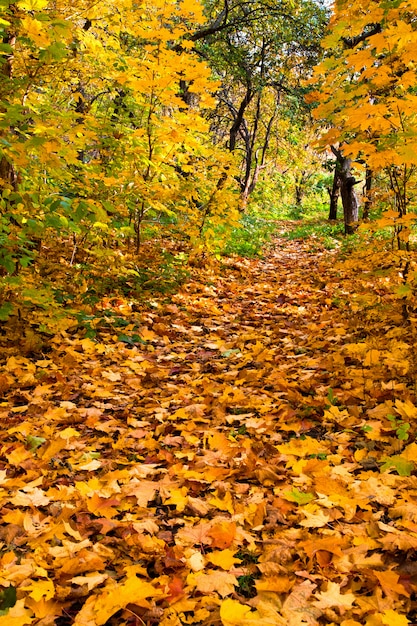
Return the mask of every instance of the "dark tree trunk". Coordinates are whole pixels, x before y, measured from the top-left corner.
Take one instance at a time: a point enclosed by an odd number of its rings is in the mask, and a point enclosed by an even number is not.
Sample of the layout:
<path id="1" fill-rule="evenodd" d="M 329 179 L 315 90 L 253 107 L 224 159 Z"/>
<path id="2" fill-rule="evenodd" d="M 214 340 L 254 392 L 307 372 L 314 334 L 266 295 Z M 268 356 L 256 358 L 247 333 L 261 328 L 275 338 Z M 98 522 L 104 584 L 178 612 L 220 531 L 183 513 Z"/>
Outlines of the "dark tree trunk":
<path id="1" fill-rule="evenodd" d="M 296 176 L 295 185 L 295 203 L 297 207 L 301 207 L 304 194 L 304 183 L 302 174 L 301 176 Z"/>
<path id="2" fill-rule="evenodd" d="M 17 189 L 17 174 L 11 162 L 3 155 L 0 158 L 0 188 L 10 188 Z M 0 66 L 0 77 L 3 81 L 3 88 L 7 95 L 7 91 L 12 89 L 11 88 L 13 54 L 9 54 L 5 59 L 5 60 Z M 9 32 L 4 35 L 2 43 L 14 48 L 16 38 L 14 34 Z"/>
<path id="3" fill-rule="evenodd" d="M 248 83 L 245 95 L 242 100 L 239 108 L 236 112 L 232 126 L 229 133 L 229 149 L 232 153 L 235 150 L 237 141 L 238 134 L 244 119 L 245 112 L 247 108 L 251 102 L 255 94 L 250 83 Z"/>
<path id="4" fill-rule="evenodd" d="M 334 172 L 332 187 L 326 188 L 329 194 L 330 200 L 329 213 L 328 220 L 337 220 L 337 216 L 338 202 L 340 194 L 340 179 L 338 171 L 337 163 L 336 161 Z"/>
<path id="5" fill-rule="evenodd" d="M 358 226 L 359 214 L 359 206 L 357 196 L 354 188 L 358 181 L 353 177 L 351 170 L 351 160 L 343 156 L 341 152 L 333 146 L 331 148 L 337 159 L 337 167 L 340 180 L 340 189 L 344 214 L 345 234 L 353 234 L 356 230 Z"/>

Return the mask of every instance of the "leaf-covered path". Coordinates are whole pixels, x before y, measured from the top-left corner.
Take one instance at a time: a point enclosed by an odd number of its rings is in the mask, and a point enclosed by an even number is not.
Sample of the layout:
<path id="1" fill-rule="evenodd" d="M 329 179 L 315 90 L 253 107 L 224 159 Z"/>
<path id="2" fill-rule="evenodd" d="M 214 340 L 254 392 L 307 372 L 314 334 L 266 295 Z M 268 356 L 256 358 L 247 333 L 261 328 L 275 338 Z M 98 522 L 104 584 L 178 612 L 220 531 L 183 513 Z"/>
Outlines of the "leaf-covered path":
<path id="1" fill-rule="evenodd" d="M 291 626 L 323 624 L 401 626 L 416 621 L 417 559 L 417 480 L 414 474 L 417 451 L 412 426 L 417 414 L 413 387 L 412 328 L 402 329 L 401 304 L 394 298 L 383 275 L 370 275 L 363 267 L 335 264 L 335 254 L 298 242 L 278 241 L 265 260 L 229 260 L 219 269 L 197 270 L 179 293 L 138 307 L 120 299 L 104 300 L 96 310 L 98 333 L 94 340 L 70 331 L 54 338 L 51 352 L 41 355 L 8 355 L 0 372 L 2 436 L 0 476 L 1 522 L 0 625 L 112 626 L 155 625 Z"/>

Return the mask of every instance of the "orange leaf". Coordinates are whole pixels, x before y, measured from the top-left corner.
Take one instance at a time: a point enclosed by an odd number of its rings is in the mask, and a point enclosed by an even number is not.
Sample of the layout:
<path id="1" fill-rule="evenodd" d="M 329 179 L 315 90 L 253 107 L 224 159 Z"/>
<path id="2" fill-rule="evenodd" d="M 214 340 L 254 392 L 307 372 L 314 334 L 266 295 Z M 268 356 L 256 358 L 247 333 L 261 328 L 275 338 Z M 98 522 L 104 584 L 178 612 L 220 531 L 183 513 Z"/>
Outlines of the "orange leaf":
<path id="1" fill-rule="evenodd" d="M 169 582 L 168 587 L 170 592 L 166 599 L 169 603 L 176 602 L 180 598 L 184 596 L 185 592 L 184 593 L 183 581 L 180 577 L 175 577 Z"/>
<path id="2" fill-rule="evenodd" d="M 402 595 L 408 597 L 411 595 L 409 593 L 405 588 L 399 581 L 400 576 L 391 570 L 382 571 L 372 570 L 373 574 L 377 577 L 384 592 L 387 596 L 395 598 L 399 595 Z"/>
<path id="3" fill-rule="evenodd" d="M 215 524 L 207 533 L 212 539 L 211 544 L 213 548 L 225 549 L 231 546 L 236 536 L 236 524 L 233 522 L 228 522 L 226 521 Z"/>

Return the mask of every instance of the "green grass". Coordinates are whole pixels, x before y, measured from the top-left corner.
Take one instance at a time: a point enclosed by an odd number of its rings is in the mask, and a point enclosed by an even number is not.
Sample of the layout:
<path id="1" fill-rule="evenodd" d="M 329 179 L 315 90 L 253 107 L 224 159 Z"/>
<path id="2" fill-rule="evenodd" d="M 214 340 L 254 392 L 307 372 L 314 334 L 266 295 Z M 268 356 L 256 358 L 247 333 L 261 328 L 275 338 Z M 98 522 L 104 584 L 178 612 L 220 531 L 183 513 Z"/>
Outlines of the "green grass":
<path id="1" fill-rule="evenodd" d="M 273 235 L 276 231 L 276 224 L 271 220 L 251 213 L 242 215 L 240 225 L 232 230 L 228 239 L 222 250 L 220 250 L 220 254 L 226 256 L 234 254 L 241 256 L 252 258 L 262 256 L 263 250 L 270 240 Z"/>
<path id="2" fill-rule="evenodd" d="M 322 220 L 307 221 L 300 223 L 283 234 L 284 237 L 290 240 L 305 240 L 311 238 L 325 247 L 325 248 L 330 250 L 340 246 L 340 243 L 344 235 L 344 226 L 343 222 L 337 223 L 324 222 L 322 218 Z"/>

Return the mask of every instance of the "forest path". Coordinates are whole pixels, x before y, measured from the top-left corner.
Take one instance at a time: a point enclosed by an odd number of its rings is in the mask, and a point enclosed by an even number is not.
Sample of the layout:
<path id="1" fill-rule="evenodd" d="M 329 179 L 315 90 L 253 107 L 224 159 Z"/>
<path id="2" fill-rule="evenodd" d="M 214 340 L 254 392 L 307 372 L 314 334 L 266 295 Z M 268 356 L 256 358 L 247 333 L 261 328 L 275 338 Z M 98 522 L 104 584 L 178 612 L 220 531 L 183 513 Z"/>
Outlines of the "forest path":
<path id="1" fill-rule="evenodd" d="M 216 625 L 231 626 L 324 624 L 405 626 L 415 615 L 417 524 L 415 510 L 417 445 L 400 439 L 395 429 L 417 416 L 417 410 L 403 381 L 384 383 L 387 370 L 402 372 L 395 326 L 386 324 L 382 333 L 392 335 L 383 353 L 365 341 L 352 291 L 355 281 L 346 282 L 346 271 L 335 265 L 335 255 L 306 243 L 277 240 L 264 260 L 228 259 L 220 269 L 200 270 L 171 298 L 150 301 L 139 311 L 116 299 L 107 301 L 98 312 L 102 322 L 95 340 L 65 332 L 54 339 L 52 351 L 41 358 L 10 357 L 0 372 L 0 385 L 4 396 L 0 414 L 3 426 L 0 475 L 2 520 L 0 529 L 2 585 L 10 586 L 2 606 L 9 612 L 0 618 L 0 624 L 50 626 Z M 395 413 L 395 427 L 386 416 Z"/>

